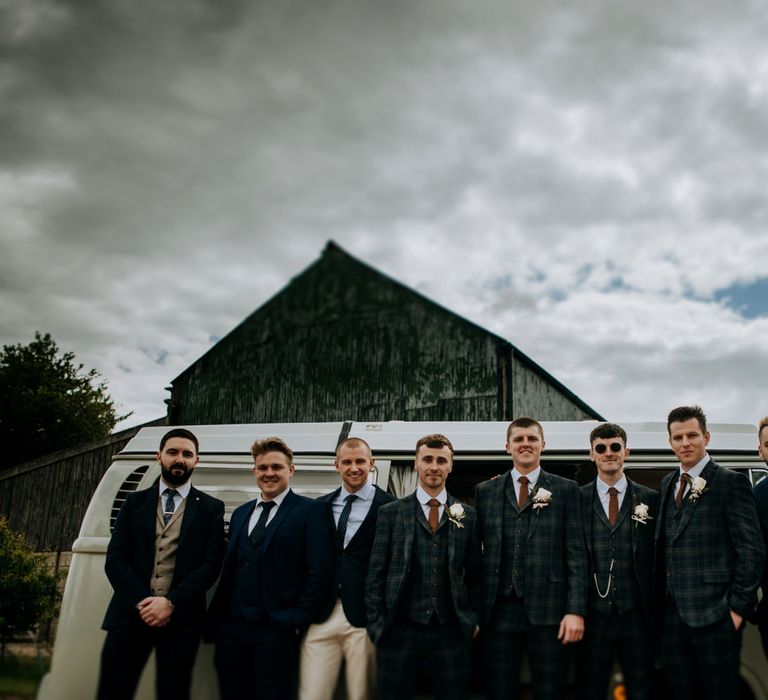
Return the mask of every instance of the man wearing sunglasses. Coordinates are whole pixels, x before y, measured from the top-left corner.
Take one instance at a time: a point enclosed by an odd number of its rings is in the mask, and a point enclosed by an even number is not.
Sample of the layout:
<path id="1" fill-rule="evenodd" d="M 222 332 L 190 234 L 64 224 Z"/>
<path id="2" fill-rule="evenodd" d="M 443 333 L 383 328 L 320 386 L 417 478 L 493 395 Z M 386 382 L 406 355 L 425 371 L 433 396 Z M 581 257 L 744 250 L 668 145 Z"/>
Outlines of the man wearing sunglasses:
<path id="1" fill-rule="evenodd" d="M 648 700 L 651 696 L 653 661 L 651 626 L 651 607 L 653 576 L 655 519 L 658 513 L 658 493 L 629 479 L 624 472 L 624 463 L 629 454 L 626 431 L 620 426 L 609 422 L 595 427 L 590 433 L 590 457 L 597 469 L 597 479 L 581 487 L 582 517 L 588 556 L 589 574 L 588 608 L 583 647 L 581 696 L 586 700 L 606 698 L 613 664 L 616 657 L 622 669 L 628 697 L 632 700 Z"/>

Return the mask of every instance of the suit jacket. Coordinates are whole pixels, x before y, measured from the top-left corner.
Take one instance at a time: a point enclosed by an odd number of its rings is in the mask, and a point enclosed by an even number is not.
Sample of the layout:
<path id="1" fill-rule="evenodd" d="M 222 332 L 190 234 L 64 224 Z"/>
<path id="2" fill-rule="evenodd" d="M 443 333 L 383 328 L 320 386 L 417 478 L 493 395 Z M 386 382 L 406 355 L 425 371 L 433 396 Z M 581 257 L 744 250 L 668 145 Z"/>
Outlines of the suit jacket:
<path id="1" fill-rule="evenodd" d="M 313 499 L 300 496 L 289 490 L 266 529 L 263 544 L 263 601 L 270 620 L 279 625 L 300 631 L 308 627 L 328 592 L 332 574 L 331 552 L 333 547 L 324 506 Z M 209 610 L 210 624 L 207 636 L 215 636 L 219 626 L 226 619 L 236 570 L 237 553 L 241 537 L 248 537 L 248 523 L 257 503 L 255 499 L 238 507 L 233 513 L 230 525 L 230 541 L 224 561 L 221 578 Z"/>
<path id="2" fill-rule="evenodd" d="M 376 644 L 394 621 L 410 569 L 414 549 L 415 527 L 421 527 L 416 518 L 425 519 L 415 493 L 385 505 L 379 509 L 376 533 L 367 576 L 365 598 L 368 617 L 368 634 Z M 440 527 L 448 529 L 448 573 L 452 603 L 462 631 L 467 638 L 471 638 L 478 623 L 478 616 L 469 604 L 467 591 L 473 584 L 479 571 L 472 544 L 474 538 L 475 510 L 468 506 L 463 506 L 465 515 L 460 527 L 447 520 L 447 511 L 443 515 Z M 459 501 L 448 495 L 446 509 Z"/>
<path id="3" fill-rule="evenodd" d="M 326 507 L 329 518 L 333 540 L 335 544 L 335 578 L 338 588 L 330 591 L 314 622 L 320 623 L 328 619 L 335 605 L 337 597 L 341 600 L 345 616 L 350 624 L 356 627 L 366 627 L 367 621 L 365 602 L 365 582 L 376 530 L 376 525 L 379 508 L 384 504 L 394 501 L 394 497 L 376 486 L 373 501 L 365 518 L 345 549 L 340 545 L 336 533 L 336 525 L 333 515 L 332 504 L 341 491 L 340 487 L 335 490 L 318 498 Z"/>
<path id="4" fill-rule="evenodd" d="M 721 467 L 710 459 L 700 476 L 706 480 L 705 492 L 694 501 L 687 495 L 678 521 L 668 540 L 665 535 L 667 503 L 675 497 L 673 493 L 678 470 L 669 473 L 662 479 L 660 509 L 656 530 L 656 545 L 659 570 L 665 573 L 666 587 L 673 595 L 680 616 L 690 627 L 702 627 L 725 619 L 731 610 L 745 617 L 754 611 L 757 591 L 763 568 L 764 548 L 757 515 L 754 496 L 748 480 L 741 474 Z M 673 566 L 672 571 L 666 568 L 666 550 L 671 550 Z"/>
<path id="5" fill-rule="evenodd" d="M 768 479 L 764 479 L 754 488 L 754 493 L 760 525 L 762 531 L 766 554 L 768 554 Z M 765 561 L 762 578 L 761 585 L 763 595 L 761 601 L 758 612 L 758 622 L 761 633 L 764 638 L 768 638 L 768 555 Z"/>
<path id="6" fill-rule="evenodd" d="M 631 523 L 630 529 L 632 544 L 632 567 L 634 576 L 639 588 L 645 613 L 650 617 L 652 608 L 654 565 L 655 567 L 654 550 L 655 522 L 658 518 L 659 493 L 633 481 L 627 477 L 627 491 L 624 496 L 619 518 L 631 518 L 635 507 L 641 503 L 648 506 L 650 519 L 645 524 L 635 521 Z M 596 479 L 580 488 L 582 501 L 582 516 L 587 554 L 589 578 L 588 585 L 592 585 L 593 559 L 593 547 L 592 528 L 594 524 L 593 512 L 596 508 L 599 516 L 607 521 L 604 508 L 596 491 L 597 483 Z"/>
<path id="7" fill-rule="evenodd" d="M 525 608 L 529 620 L 535 625 L 556 625 L 568 613 L 586 616 L 587 603 L 587 558 L 582 529 L 580 496 L 577 482 L 546 472 L 542 469 L 535 490 L 543 488 L 553 493 L 548 506 L 534 510 L 531 515 L 525 554 Z M 498 479 L 482 482 L 476 487 L 475 500 L 478 520 L 479 546 L 482 552 L 483 585 L 478 603 L 483 621 L 489 620 L 500 589 L 503 552 L 503 515 L 505 507 L 517 509 L 517 503 L 505 503 L 505 490 L 511 479 L 511 470 Z M 532 497 L 523 508 L 532 508 Z"/>
<path id="8" fill-rule="evenodd" d="M 154 569 L 156 526 L 158 495 L 158 480 L 152 487 L 129 494 L 118 515 L 114 531 L 107 550 L 105 570 L 114 592 L 102 625 L 103 630 L 127 625 L 140 619 L 136 607 L 141 600 L 152 595 L 150 581 Z M 175 605 L 172 619 L 178 624 L 188 624 L 201 629 L 204 621 L 207 591 L 218 578 L 224 549 L 224 503 L 192 487 L 187 497 L 180 533 L 171 587 L 166 597 Z"/>

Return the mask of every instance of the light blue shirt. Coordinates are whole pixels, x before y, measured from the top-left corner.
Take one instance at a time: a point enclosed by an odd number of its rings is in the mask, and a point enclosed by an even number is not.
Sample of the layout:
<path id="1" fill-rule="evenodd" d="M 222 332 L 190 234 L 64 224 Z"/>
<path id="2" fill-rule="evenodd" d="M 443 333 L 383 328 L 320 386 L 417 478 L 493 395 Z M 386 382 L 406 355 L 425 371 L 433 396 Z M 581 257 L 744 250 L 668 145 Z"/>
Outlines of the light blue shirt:
<path id="1" fill-rule="evenodd" d="M 359 529 L 367 515 L 372 505 L 375 493 L 375 487 L 370 483 L 365 483 L 355 495 L 358 497 L 353 500 L 345 534 L 344 547 L 346 547 Z M 343 509 L 346 504 L 345 500 L 350 494 L 342 484 L 338 495 L 332 502 L 331 506 L 335 524 L 337 527 Z"/>

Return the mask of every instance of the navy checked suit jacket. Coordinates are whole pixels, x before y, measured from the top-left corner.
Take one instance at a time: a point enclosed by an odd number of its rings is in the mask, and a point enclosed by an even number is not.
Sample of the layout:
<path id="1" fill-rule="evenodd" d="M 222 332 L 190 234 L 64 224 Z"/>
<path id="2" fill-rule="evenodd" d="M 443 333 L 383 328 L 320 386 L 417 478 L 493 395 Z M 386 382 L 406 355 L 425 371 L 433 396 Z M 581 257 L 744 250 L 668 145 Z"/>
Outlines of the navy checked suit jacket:
<path id="1" fill-rule="evenodd" d="M 425 519 L 415 493 L 385 505 L 379 509 L 376 533 L 366 583 L 366 602 L 368 618 L 368 634 L 376 644 L 394 620 L 409 572 L 414 549 L 415 527 L 421 527 L 416 518 Z M 465 516 L 460 527 L 447 520 L 447 513 L 442 514 L 441 529 L 448 528 L 448 566 L 452 602 L 463 634 L 469 639 L 478 625 L 478 616 L 469 603 L 467 590 L 476 580 L 478 565 L 473 546 L 475 522 L 475 510 L 463 504 Z M 459 502 L 448 494 L 447 506 Z"/>
<path id="2" fill-rule="evenodd" d="M 690 627 L 702 627 L 725 619 L 731 610 L 745 617 L 751 615 L 756 605 L 756 593 L 763 569 L 764 549 L 752 489 L 745 476 L 720 466 L 710 460 L 701 475 L 706 481 L 705 491 L 696 501 L 687 496 L 678 524 L 667 541 L 665 534 L 666 505 L 674 496 L 674 486 L 679 470 L 668 473 L 662 481 L 660 511 L 656 529 L 657 558 L 660 570 L 665 574 L 667 589 L 672 592 L 680 616 Z M 672 550 L 673 570 L 666 569 L 666 550 Z"/>
<path id="3" fill-rule="evenodd" d="M 316 500 L 300 496 L 289 490 L 265 532 L 263 544 L 263 601 L 271 622 L 300 631 L 308 627 L 326 596 L 331 582 L 332 570 L 331 554 L 333 547 L 324 506 Z M 240 538 L 249 536 L 247 526 L 257 501 L 255 499 L 238 507 L 233 513 L 230 525 L 230 541 L 224 561 L 221 578 L 210 607 L 208 637 L 215 637 L 218 627 L 226 618 L 235 575 L 237 554 Z"/>
<path id="4" fill-rule="evenodd" d="M 149 585 L 154 567 L 158 490 L 158 480 L 149 488 L 129 494 L 118 515 L 114 531 L 107 550 L 105 570 L 114 592 L 102 625 L 107 630 L 123 626 L 140 619 L 135 606 L 143 599 L 153 595 Z M 174 604 L 173 618 L 180 624 L 187 624 L 202 629 L 205 617 L 206 593 L 218 577 L 225 546 L 224 535 L 224 503 L 192 487 L 185 503 L 171 587 L 166 597 Z"/>
<path id="5" fill-rule="evenodd" d="M 366 627 L 367 621 L 365 602 L 365 582 L 376 530 L 376 525 L 379 508 L 384 504 L 394 501 L 394 497 L 376 486 L 372 504 L 365 518 L 345 549 L 340 546 L 336 534 L 336 525 L 333 517 L 332 504 L 340 492 L 340 488 L 318 498 L 326 507 L 334 543 L 336 575 L 339 591 L 332 590 L 326 600 L 314 622 L 324 622 L 330 615 L 333 610 L 337 597 L 341 600 L 345 616 L 350 624 L 356 627 Z"/>
<path id="6" fill-rule="evenodd" d="M 755 487 L 754 492 L 760 524 L 763 535 L 763 539 L 767 554 L 762 577 L 761 586 L 763 595 L 758 612 L 758 623 L 761 633 L 764 638 L 768 638 L 768 479 L 764 479 Z"/>
<path id="7" fill-rule="evenodd" d="M 654 569 L 655 563 L 654 550 L 655 524 L 658 518 L 659 502 L 659 493 L 627 478 L 628 487 L 622 505 L 622 511 L 627 510 L 626 517 L 631 517 L 636 506 L 642 504 L 648 505 L 650 519 L 645 524 L 635 521 L 631 521 L 630 529 L 632 541 L 633 561 L 633 571 L 642 597 L 642 601 L 646 615 L 650 616 L 652 608 Z M 596 491 L 596 479 L 580 488 L 582 499 L 582 515 L 590 578 L 588 585 L 592 585 L 593 559 L 592 546 L 593 508 L 599 508 L 604 515 L 604 510 Z"/>
<path id="8" fill-rule="evenodd" d="M 582 526 L 580 493 L 577 482 L 546 472 L 542 469 L 535 489 L 545 488 L 552 493 L 551 501 L 546 507 L 535 509 L 530 520 L 525 557 L 525 608 L 529 620 L 536 625 L 558 625 L 565 614 L 586 615 L 587 601 L 587 558 Z M 498 479 L 481 482 L 476 488 L 475 499 L 478 521 L 479 546 L 482 553 L 483 584 L 479 602 L 481 619 L 486 622 L 490 617 L 500 589 L 503 546 L 503 516 L 505 505 L 505 489 L 511 478 L 511 469 Z M 524 508 L 532 508 L 532 495 Z M 507 503 L 507 508 L 518 507 Z"/>

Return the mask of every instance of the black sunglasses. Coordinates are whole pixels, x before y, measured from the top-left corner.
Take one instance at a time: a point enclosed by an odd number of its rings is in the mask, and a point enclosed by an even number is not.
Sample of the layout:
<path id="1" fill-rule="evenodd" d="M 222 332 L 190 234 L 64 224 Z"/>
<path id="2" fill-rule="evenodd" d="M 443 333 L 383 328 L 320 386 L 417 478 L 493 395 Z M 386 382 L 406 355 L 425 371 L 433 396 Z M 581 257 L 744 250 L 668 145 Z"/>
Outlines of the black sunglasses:
<path id="1" fill-rule="evenodd" d="M 605 453 L 609 447 L 612 452 L 617 453 L 623 450 L 624 448 L 622 444 L 617 442 L 612 442 L 609 446 L 604 443 L 600 443 L 595 445 L 593 449 L 596 453 L 601 454 Z"/>

